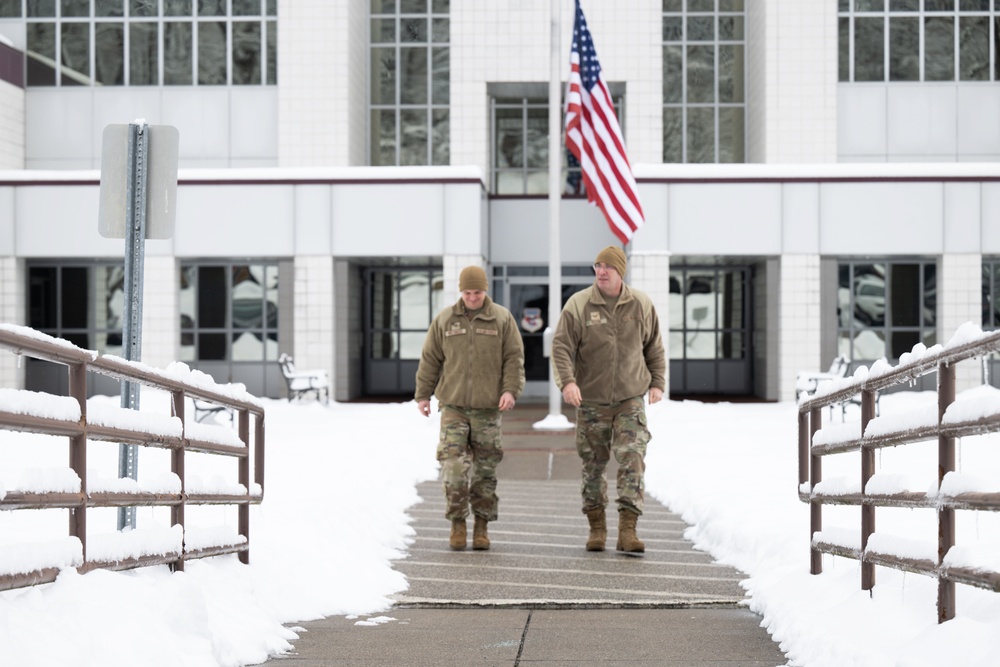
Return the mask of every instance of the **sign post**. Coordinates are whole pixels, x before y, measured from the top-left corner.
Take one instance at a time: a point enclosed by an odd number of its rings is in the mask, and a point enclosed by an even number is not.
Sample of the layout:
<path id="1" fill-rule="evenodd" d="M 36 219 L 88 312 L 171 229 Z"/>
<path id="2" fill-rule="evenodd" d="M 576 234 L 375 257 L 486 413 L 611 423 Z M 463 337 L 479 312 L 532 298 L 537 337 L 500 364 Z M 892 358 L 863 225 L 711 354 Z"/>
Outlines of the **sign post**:
<path id="1" fill-rule="evenodd" d="M 178 146 L 177 129 L 169 126 L 148 126 L 144 120 L 137 120 L 129 125 L 110 125 L 105 128 L 103 138 L 99 225 L 101 235 L 110 238 L 123 238 L 126 242 L 124 262 L 125 277 L 123 339 L 123 353 L 126 360 L 141 361 L 142 316 L 144 263 L 144 245 L 146 238 L 170 238 L 173 233 L 176 197 Z M 119 452 L 119 478 L 137 479 L 137 446 L 122 443 Z M 123 380 L 121 387 L 121 407 L 138 410 L 140 406 L 139 394 L 140 384 Z M 121 507 L 118 516 L 118 530 L 135 529 L 135 507 Z M 157 152 L 155 163 L 150 157 L 154 148 Z"/>

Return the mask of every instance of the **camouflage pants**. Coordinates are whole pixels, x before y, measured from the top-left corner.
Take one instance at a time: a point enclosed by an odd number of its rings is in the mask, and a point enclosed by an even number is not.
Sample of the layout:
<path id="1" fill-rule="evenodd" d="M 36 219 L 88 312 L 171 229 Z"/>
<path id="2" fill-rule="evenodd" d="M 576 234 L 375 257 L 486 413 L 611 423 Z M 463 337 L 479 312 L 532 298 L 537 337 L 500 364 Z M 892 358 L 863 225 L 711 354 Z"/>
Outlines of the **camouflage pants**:
<path id="1" fill-rule="evenodd" d="M 468 409 L 445 405 L 442 409 L 439 444 L 437 451 L 437 460 L 441 462 L 441 475 L 446 501 L 446 516 L 449 520 L 464 519 L 471 510 L 474 515 L 494 522 L 498 514 L 498 498 L 496 494 L 496 469 L 503 457 L 501 430 L 501 412 L 497 409 Z"/>
<path id="2" fill-rule="evenodd" d="M 581 489 L 584 513 L 596 509 L 603 509 L 608 503 L 605 469 L 613 453 L 619 467 L 617 476 L 618 510 L 626 509 L 641 515 L 643 510 L 645 457 L 647 445 L 650 439 L 642 396 L 609 405 L 584 404 L 577 408 L 576 447 L 582 462 L 582 484 Z"/>

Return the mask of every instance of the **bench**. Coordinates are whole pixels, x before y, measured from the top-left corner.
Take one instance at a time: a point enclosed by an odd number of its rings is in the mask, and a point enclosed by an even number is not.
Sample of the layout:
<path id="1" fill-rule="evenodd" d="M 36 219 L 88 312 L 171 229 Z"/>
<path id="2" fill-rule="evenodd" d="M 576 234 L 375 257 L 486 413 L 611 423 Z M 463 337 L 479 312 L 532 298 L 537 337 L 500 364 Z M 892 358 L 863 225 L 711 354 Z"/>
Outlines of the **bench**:
<path id="1" fill-rule="evenodd" d="M 846 356 L 840 355 L 835 358 L 826 372 L 798 372 L 796 379 L 796 400 L 798 401 L 801 396 L 812 397 L 822 383 L 846 377 L 850 364 Z"/>
<path id="2" fill-rule="evenodd" d="M 278 360 L 282 374 L 286 382 L 288 393 L 288 400 L 305 397 L 310 394 L 314 394 L 317 401 L 321 400 L 325 403 L 329 403 L 330 384 L 327 372 L 321 369 L 302 371 L 297 371 L 294 364 L 294 358 L 282 352 Z"/>
<path id="3" fill-rule="evenodd" d="M 226 412 L 230 423 L 234 422 L 234 411 L 230 408 L 198 399 L 193 399 L 193 404 L 195 417 L 195 421 L 200 423 L 210 416 L 219 413 Z"/>
<path id="4" fill-rule="evenodd" d="M 828 370 L 824 372 L 798 372 L 796 379 L 796 402 L 802 397 L 812 397 L 822 383 L 847 377 L 850 367 L 850 362 L 845 355 L 839 355 L 832 362 Z M 860 399 L 856 397 L 840 402 L 842 421 L 846 413 L 846 407 L 848 403 L 860 405 Z M 876 417 L 879 413 L 879 402 L 880 394 L 876 392 Z M 829 405 L 831 418 L 832 418 L 834 406 Z"/>

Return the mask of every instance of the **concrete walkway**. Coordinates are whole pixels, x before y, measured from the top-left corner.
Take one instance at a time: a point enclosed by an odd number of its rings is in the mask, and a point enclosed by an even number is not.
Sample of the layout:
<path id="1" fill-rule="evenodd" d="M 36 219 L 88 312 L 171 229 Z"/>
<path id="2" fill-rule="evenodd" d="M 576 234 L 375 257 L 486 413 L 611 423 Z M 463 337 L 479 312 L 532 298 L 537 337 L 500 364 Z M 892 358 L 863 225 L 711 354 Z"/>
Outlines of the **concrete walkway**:
<path id="1" fill-rule="evenodd" d="M 444 518 L 444 496 L 437 481 L 418 487 L 423 502 L 410 509 L 416 536 L 406 558 L 393 565 L 407 577 L 409 589 L 398 594 L 393 608 L 368 620 L 334 617 L 306 624 L 293 653 L 267 662 L 292 667 L 327 667 L 346 665 L 626 665 L 775 667 L 786 663 L 781 652 L 760 625 L 760 618 L 742 606 L 741 572 L 714 562 L 683 538 L 684 522 L 649 497 L 637 531 L 647 548 L 643 556 L 627 556 L 614 551 L 618 519 L 613 507 L 615 467 L 609 467 L 609 551 L 586 552 L 587 520 L 580 510 L 579 465 L 572 432 L 535 431 L 531 426 L 547 415 L 547 405 L 522 405 L 504 417 L 504 460 L 498 470 L 499 520 L 490 524 L 491 550 L 452 552 L 448 547 L 449 523 Z"/>

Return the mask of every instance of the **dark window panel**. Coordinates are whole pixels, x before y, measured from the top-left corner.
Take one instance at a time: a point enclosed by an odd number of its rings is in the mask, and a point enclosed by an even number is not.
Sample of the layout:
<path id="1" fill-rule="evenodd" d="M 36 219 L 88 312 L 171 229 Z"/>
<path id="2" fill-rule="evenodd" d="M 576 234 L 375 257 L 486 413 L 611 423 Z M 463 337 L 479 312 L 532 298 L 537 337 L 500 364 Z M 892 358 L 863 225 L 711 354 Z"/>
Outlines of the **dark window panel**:
<path id="1" fill-rule="evenodd" d="M 228 290 L 228 283 L 225 268 L 220 266 L 201 266 L 198 271 L 197 311 L 198 315 L 198 325 L 203 328 L 220 328 L 226 325 L 226 301 Z"/>
<path id="2" fill-rule="evenodd" d="M 87 267 L 62 267 L 60 278 L 60 312 L 61 320 L 60 324 L 62 328 L 85 329 L 88 325 L 88 314 L 90 310 L 90 297 L 89 272 Z"/>
<path id="3" fill-rule="evenodd" d="M 226 85 L 226 40 L 227 24 L 223 22 L 197 22 L 198 46 L 198 85 Z"/>
<path id="4" fill-rule="evenodd" d="M 62 67 L 60 81 L 62 85 L 88 85 L 92 83 L 90 72 L 90 24 L 81 22 L 62 22 L 60 26 L 60 60 Z"/>
<path id="5" fill-rule="evenodd" d="M 164 85 L 192 85 L 193 50 L 192 31 L 193 24 L 186 22 L 165 22 L 164 27 Z"/>
<path id="6" fill-rule="evenodd" d="M 232 23 L 233 34 L 232 48 L 233 85 L 259 85 L 262 79 L 261 74 L 261 22 L 240 22 Z"/>
<path id="7" fill-rule="evenodd" d="M 55 47 L 56 41 L 56 23 L 45 23 L 31 22 L 26 24 L 27 50 L 27 71 L 26 82 L 28 86 L 54 86 L 56 82 L 56 71 L 52 64 L 56 59 Z"/>
<path id="8" fill-rule="evenodd" d="M 884 50 L 884 20 L 880 17 L 860 17 L 855 20 L 855 57 L 854 68 L 855 72 L 854 81 L 885 81 Z"/>
<path id="9" fill-rule="evenodd" d="M 158 24 L 151 23 L 130 23 L 129 28 L 130 33 L 129 78 L 129 85 L 155 85 L 159 84 L 158 67 L 158 41 L 157 36 Z"/>
<path id="10" fill-rule="evenodd" d="M 101 85 L 124 85 L 124 25 L 120 23 L 96 23 L 94 27 L 95 33 L 95 74 L 96 82 Z"/>

